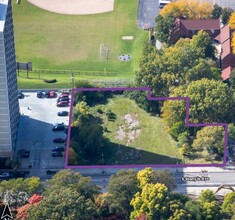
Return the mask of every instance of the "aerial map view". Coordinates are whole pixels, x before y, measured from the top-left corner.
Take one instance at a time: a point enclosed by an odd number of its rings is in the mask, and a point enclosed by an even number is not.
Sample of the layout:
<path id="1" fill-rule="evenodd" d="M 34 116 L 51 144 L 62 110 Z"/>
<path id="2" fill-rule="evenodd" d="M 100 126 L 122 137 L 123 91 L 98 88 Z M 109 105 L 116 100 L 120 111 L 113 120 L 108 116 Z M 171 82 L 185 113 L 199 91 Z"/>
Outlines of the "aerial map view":
<path id="1" fill-rule="evenodd" d="M 13 0 L 0 0 L 0 214 L 0 220 L 147 220 L 220 220 L 235 219 L 235 7 L 235 0 Z"/>

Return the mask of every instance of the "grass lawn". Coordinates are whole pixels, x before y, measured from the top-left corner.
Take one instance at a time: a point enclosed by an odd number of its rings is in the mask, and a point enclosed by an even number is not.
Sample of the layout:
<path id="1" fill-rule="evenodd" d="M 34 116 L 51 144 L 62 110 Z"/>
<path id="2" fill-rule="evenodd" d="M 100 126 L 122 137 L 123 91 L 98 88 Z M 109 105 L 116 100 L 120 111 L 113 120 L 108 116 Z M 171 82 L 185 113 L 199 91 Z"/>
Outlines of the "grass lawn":
<path id="1" fill-rule="evenodd" d="M 97 104 L 90 109 L 90 113 L 94 115 L 98 118 L 100 118 L 97 123 L 102 123 L 104 130 L 103 136 L 110 141 L 106 143 L 103 157 L 104 165 L 151 164 L 203 164 L 222 163 L 222 161 L 218 161 L 211 159 L 209 159 L 207 150 L 199 151 L 193 150 L 191 157 L 183 157 L 180 153 L 176 143 L 170 136 L 165 129 L 162 119 L 159 117 L 153 116 L 142 109 L 132 100 L 122 95 L 115 95 L 104 104 Z M 103 165 L 99 161 L 97 162 L 93 160 L 88 163 L 78 165 Z M 109 119 L 107 115 L 107 111 L 111 115 Z"/>
<path id="2" fill-rule="evenodd" d="M 102 119 L 102 123 L 104 128 L 104 137 L 109 138 L 109 144 L 105 146 L 104 159 L 106 165 L 129 164 L 171 164 L 182 163 L 182 157 L 178 154 L 178 150 L 176 146 L 176 142 L 172 140 L 169 134 L 165 131 L 162 119 L 158 117 L 152 116 L 139 107 L 134 101 L 121 95 L 117 95 L 110 99 L 109 99 L 107 104 L 99 104 L 91 108 L 91 112 Z M 125 123 L 124 118 L 127 114 L 140 123 L 136 127 L 131 128 Z M 114 119 L 109 119 L 105 113 L 98 113 L 100 109 L 110 109 L 114 116 Z M 122 140 L 118 140 L 117 136 L 121 134 L 119 132 L 120 126 L 124 126 L 125 136 Z M 129 136 L 131 132 L 140 132 L 139 136 L 128 142 Z"/>
<path id="3" fill-rule="evenodd" d="M 148 37 L 148 32 L 137 29 L 137 22 L 138 0 L 132 0 L 127 1 L 123 0 L 115 0 L 114 12 L 92 15 L 62 15 L 45 11 L 30 4 L 25 0 L 19 5 L 13 4 L 13 16 L 15 36 L 16 53 L 17 61 L 26 62 L 31 61 L 34 69 L 78 70 L 101 71 L 117 72 L 117 77 L 128 78 L 134 76 L 134 71 L 138 69 L 138 63 L 142 53 L 143 43 Z M 101 42 L 109 48 L 109 59 L 100 58 L 99 50 Z M 117 58 L 122 54 L 130 54 L 133 59 L 129 62 L 122 62 Z M 23 76 L 18 78 L 20 87 L 34 82 L 34 80 L 26 79 Z M 134 37 L 134 40 L 122 40 L 122 36 L 130 35 Z M 63 79 L 60 75 L 60 78 L 63 82 Z M 95 77 L 99 79 L 104 77 Z M 59 86 L 63 86 L 62 82 Z M 63 78 L 66 79 L 66 74 Z"/>

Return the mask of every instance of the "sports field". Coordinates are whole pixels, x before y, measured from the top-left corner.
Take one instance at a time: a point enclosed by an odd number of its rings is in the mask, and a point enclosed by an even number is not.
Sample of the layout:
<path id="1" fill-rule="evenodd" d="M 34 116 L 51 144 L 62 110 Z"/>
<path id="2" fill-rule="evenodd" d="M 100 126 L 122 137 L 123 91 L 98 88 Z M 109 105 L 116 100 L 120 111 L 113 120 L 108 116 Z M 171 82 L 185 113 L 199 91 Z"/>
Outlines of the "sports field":
<path id="1" fill-rule="evenodd" d="M 34 6 L 25 1 L 21 1 L 21 5 L 17 5 L 13 1 L 13 13 L 17 61 L 26 62 L 31 61 L 34 69 L 78 70 L 101 71 L 109 71 L 116 72 L 118 77 L 125 78 L 134 76 L 134 71 L 137 70 L 139 58 L 141 57 L 143 44 L 148 37 L 148 33 L 137 29 L 137 22 L 138 0 L 132 0 L 127 1 L 123 0 L 115 0 L 114 7 L 114 11 L 102 14 L 86 15 L 65 15 L 49 12 Z M 103 44 L 109 48 L 108 59 L 100 58 L 100 44 Z M 119 56 L 123 54 L 129 54 L 133 60 L 127 62 L 123 62 L 119 61 Z M 27 83 L 28 79 L 21 80 L 22 75 L 19 79 L 19 86 L 21 87 L 23 83 Z M 123 40 L 122 36 L 133 36 L 133 40 Z"/>

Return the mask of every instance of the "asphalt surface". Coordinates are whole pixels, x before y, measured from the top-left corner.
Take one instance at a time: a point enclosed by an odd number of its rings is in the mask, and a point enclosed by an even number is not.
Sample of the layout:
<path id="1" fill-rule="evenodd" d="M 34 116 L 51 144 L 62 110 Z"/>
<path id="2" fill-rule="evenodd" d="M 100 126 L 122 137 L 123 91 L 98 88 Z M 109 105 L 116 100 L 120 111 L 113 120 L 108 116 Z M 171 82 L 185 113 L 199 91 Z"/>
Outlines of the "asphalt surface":
<path id="1" fill-rule="evenodd" d="M 139 0 L 138 9 L 138 27 L 144 29 L 152 27 L 154 27 L 156 23 L 155 24 L 155 19 L 159 13 L 159 1 L 157 0 Z"/>
<path id="2" fill-rule="evenodd" d="M 45 169 L 60 168 L 64 167 L 64 157 L 57 158 L 53 158 L 51 155 L 53 148 L 61 146 L 65 146 L 65 144 L 57 143 L 58 144 L 53 143 L 53 138 L 65 138 L 66 134 L 62 131 L 53 132 L 52 129 L 54 123 L 65 123 L 67 126 L 69 117 L 60 117 L 56 115 L 60 111 L 65 110 L 69 111 L 69 107 L 65 107 L 61 108 L 56 107 L 56 98 L 36 98 L 36 92 L 28 92 L 24 94 L 24 98 L 19 100 L 20 108 L 20 113 L 21 113 L 16 147 L 16 151 L 22 149 L 30 150 L 30 158 L 20 158 L 21 168 L 28 168 L 31 163 L 32 169 L 45 168 Z"/>

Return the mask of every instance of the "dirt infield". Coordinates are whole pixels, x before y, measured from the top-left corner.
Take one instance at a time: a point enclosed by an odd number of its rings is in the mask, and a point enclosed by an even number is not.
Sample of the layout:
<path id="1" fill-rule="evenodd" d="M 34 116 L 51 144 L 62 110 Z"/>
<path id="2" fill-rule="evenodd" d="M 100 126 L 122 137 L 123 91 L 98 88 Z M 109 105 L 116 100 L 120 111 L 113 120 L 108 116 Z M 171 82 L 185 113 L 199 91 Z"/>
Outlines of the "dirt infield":
<path id="1" fill-rule="evenodd" d="M 114 4 L 114 0 L 28 0 L 28 2 L 38 7 L 48 11 L 57 13 L 62 14 L 77 14 L 77 15 L 94 14 L 103 13 L 113 11 Z"/>

